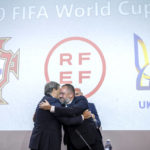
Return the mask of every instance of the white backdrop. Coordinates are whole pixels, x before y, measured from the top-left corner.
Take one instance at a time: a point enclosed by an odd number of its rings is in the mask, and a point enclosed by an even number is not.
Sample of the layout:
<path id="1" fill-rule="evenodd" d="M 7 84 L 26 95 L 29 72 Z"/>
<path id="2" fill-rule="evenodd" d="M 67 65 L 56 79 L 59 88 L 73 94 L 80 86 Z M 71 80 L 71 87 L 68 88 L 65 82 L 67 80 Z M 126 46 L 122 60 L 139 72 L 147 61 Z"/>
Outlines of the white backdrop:
<path id="1" fill-rule="evenodd" d="M 150 109 L 149 82 L 150 72 L 148 59 L 150 56 L 150 29 L 150 0 L 91 0 L 73 0 L 69 1 L 63 0 L 58 0 L 54 1 L 50 0 L 37 1 L 31 0 L 22 1 L 22 0 L 6 0 L 0 2 L 0 38 L 11 37 L 0 50 L 0 72 L 1 82 L 4 75 L 5 63 L 1 53 L 12 51 L 12 58 L 18 50 L 18 57 L 17 61 L 18 69 L 18 80 L 11 68 L 12 62 L 10 61 L 7 75 L 8 83 L 0 85 L 1 93 L 1 97 L 9 104 L 0 104 L 0 130 L 31 130 L 33 126 L 32 117 L 38 103 L 43 96 L 44 90 L 44 86 L 48 79 L 60 82 L 69 81 L 76 87 L 81 88 L 84 94 L 88 96 L 89 101 L 95 103 L 102 125 L 103 130 L 150 130 L 150 121 L 149 117 Z M 138 90 L 136 86 L 138 76 L 144 67 L 146 67 L 141 78 L 140 87 L 146 86 L 148 89 Z M 136 69 L 135 57 L 138 52 L 139 64 L 141 70 Z M 141 44 L 139 38 L 144 41 Z M 60 73 L 64 77 L 60 79 Z M 137 43 L 138 48 L 134 48 Z M 147 46 L 145 50 L 143 45 Z M 96 85 L 99 88 L 95 89 Z M 134 35 L 136 38 L 134 42 Z"/>

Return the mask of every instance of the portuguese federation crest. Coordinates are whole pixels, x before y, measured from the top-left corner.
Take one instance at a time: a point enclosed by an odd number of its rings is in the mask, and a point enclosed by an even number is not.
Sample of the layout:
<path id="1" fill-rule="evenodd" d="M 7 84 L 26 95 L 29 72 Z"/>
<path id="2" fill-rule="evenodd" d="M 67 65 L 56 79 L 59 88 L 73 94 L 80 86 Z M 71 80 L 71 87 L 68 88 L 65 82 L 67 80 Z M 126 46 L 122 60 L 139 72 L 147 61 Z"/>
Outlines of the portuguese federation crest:
<path id="1" fill-rule="evenodd" d="M 15 53 L 14 53 L 10 50 L 5 50 L 4 47 L 8 40 L 10 40 L 10 38 L 0 38 L 0 104 L 7 104 L 6 99 L 5 101 L 3 97 L 2 96 L 2 91 L 4 87 L 8 82 L 9 84 L 9 75 L 11 71 L 15 76 L 18 80 L 19 74 L 18 75 L 19 71 L 18 73 L 19 65 L 19 56 L 20 52 L 19 50 Z"/>

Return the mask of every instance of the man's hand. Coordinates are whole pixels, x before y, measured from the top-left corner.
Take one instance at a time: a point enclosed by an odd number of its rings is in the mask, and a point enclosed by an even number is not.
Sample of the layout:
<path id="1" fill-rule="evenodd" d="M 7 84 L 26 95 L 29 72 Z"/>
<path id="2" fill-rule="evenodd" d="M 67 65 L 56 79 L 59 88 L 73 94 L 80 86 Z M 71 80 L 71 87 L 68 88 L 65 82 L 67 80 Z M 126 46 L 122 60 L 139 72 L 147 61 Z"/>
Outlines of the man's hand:
<path id="1" fill-rule="evenodd" d="M 51 106 L 47 100 L 44 101 L 39 104 L 39 108 L 43 109 L 44 110 L 50 110 L 51 108 Z"/>
<path id="2" fill-rule="evenodd" d="M 33 116 L 33 122 L 35 122 L 36 116 L 36 111 Z"/>
<path id="3" fill-rule="evenodd" d="M 95 119 L 95 115 L 93 114 L 91 114 L 93 119 Z"/>
<path id="4" fill-rule="evenodd" d="M 84 111 L 83 114 L 84 119 L 88 119 L 88 118 L 92 117 L 91 111 L 89 111 L 88 109 Z"/>

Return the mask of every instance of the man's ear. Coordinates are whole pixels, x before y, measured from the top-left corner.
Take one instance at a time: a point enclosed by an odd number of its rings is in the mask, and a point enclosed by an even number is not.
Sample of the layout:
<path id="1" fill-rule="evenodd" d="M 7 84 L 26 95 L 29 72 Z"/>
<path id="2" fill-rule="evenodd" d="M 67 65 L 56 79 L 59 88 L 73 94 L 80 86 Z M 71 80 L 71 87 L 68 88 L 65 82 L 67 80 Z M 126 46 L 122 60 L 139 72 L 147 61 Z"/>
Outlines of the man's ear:
<path id="1" fill-rule="evenodd" d="M 57 89 L 53 88 L 52 92 L 56 92 L 56 90 Z"/>
<path id="2" fill-rule="evenodd" d="M 70 93 L 70 98 L 73 98 L 74 96 L 74 94 L 72 93 Z"/>

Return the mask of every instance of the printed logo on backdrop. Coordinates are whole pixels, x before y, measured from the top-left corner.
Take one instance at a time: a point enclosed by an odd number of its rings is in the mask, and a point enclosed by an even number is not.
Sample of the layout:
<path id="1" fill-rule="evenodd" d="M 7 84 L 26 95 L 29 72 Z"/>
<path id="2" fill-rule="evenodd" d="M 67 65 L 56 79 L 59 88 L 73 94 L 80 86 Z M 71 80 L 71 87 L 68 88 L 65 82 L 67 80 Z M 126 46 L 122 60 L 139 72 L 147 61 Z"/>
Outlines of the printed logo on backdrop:
<path id="1" fill-rule="evenodd" d="M 0 38 L 0 104 L 7 104 L 6 100 L 2 97 L 2 91 L 4 87 L 8 82 L 9 84 L 9 73 L 12 72 L 15 76 L 18 79 L 19 60 L 19 54 L 20 54 L 19 50 L 15 53 L 14 53 L 10 50 L 5 50 L 4 47 L 8 40 L 10 40 L 10 38 Z"/>
<path id="2" fill-rule="evenodd" d="M 45 77 L 47 82 L 52 81 L 56 81 L 60 83 L 60 84 L 64 84 L 68 83 L 80 88 L 83 90 L 84 94 L 87 98 L 91 96 L 96 92 L 98 91 L 101 86 L 103 82 L 105 77 L 106 69 L 105 59 L 103 54 L 100 48 L 93 42 L 85 38 L 81 37 L 69 37 L 58 42 L 49 52 L 45 62 Z"/>
<path id="3" fill-rule="evenodd" d="M 135 63 L 136 69 L 138 73 L 136 83 L 136 89 L 139 90 L 150 90 L 150 66 L 148 54 L 145 43 L 144 42 L 137 34 L 134 34 L 134 45 L 135 59 Z"/>
<path id="4" fill-rule="evenodd" d="M 150 90 L 150 66 L 148 54 L 146 46 L 144 42 L 141 37 L 136 34 L 134 34 L 134 45 L 135 59 L 135 63 L 136 69 L 138 73 L 136 83 L 136 89 L 139 90 Z M 142 109 L 150 109 L 150 101 L 148 100 L 140 100 L 139 103 L 139 108 Z"/>

